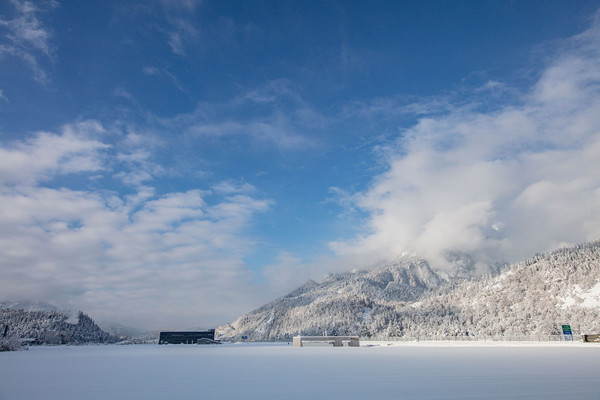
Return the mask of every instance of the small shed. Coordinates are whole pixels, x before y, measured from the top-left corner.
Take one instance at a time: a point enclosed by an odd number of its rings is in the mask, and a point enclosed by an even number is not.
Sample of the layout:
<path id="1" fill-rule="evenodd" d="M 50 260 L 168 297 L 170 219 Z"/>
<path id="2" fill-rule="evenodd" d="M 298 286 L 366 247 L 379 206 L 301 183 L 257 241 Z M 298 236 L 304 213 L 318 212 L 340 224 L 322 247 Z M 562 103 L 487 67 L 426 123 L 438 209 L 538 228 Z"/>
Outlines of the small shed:
<path id="1" fill-rule="evenodd" d="M 297 336 L 293 338 L 293 346 L 296 347 L 359 347 L 359 336 Z"/>
<path id="2" fill-rule="evenodd" d="M 582 341 L 585 342 L 591 342 L 600 343 L 600 334 L 583 334 L 582 337 Z"/>

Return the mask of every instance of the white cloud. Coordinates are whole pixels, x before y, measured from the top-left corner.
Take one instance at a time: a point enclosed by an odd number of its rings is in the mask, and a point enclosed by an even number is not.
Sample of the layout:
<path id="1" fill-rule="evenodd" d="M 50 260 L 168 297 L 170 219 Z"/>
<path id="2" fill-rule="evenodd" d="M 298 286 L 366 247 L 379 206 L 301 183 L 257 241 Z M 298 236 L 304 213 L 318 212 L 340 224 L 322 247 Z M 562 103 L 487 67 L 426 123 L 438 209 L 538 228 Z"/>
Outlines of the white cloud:
<path id="1" fill-rule="evenodd" d="M 122 142 L 109 146 L 102 141 L 106 134 L 102 126 L 92 121 L 65 126 L 59 133 L 42 132 L 28 140 L 0 147 L 0 271 L 0 298 L 38 298 L 62 306 L 85 310 L 98 319 L 117 320 L 122 323 L 150 328 L 188 328 L 192 325 L 213 326 L 246 310 L 249 304 L 256 304 L 265 299 L 252 287 L 252 276 L 242 259 L 252 251 L 256 242 L 245 233 L 255 215 L 269 209 L 270 201 L 253 198 L 247 185 L 228 182 L 214 185 L 218 190 L 191 190 L 159 194 L 152 187 L 135 182 L 135 194 L 121 196 L 114 192 L 51 187 L 45 185 L 59 175 L 68 178 L 75 173 L 92 175 L 113 168 L 134 168 L 147 162 L 149 154 L 130 151 L 138 140 L 136 135 L 124 136 Z"/>
<path id="2" fill-rule="evenodd" d="M 103 169 L 103 150 L 110 147 L 94 138 L 103 133 L 103 128 L 96 121 L 88 121 L 64 126 L 59 135 L 46 132 L 40 132 L 25 142 L 16 142 L 9 146 L 0 149 L 0 183 L 9 184 L 30 185 L 49 178 L 55 174 L 60 174 L 97 171 Z"/>
<path id="3" fill-rule="evenodd" d="M 388 159 L 389 170 L 376 178 L 368 190 L 353 196 L 354 205 L 369 214 L 367 231 L 351 240 L 330 243 L 332 248 L 339 256 L 362 260 L 393 257 L 406 251 L 424 255 L 438 267 L 447 268 L 446 256 L 449 251 L 469 253 L 482 265 L 499 261 L 512 261 L 563 245 L 600 238 L 600 90 L 600 24 L 596 22 L 589 30 L 567 41 L 560 52 L 553 57 L 529 92 L 512 102 L 488 112 L 477 111 L 477 104 L 448 109 L 447 113 L 422 118 L 399 139 Z M 430 107 L 418 106 L 425 109 L 439 109 L 438 102 Z M 386 110 L 389 105 L 380 100 L 379 104 Z M 383 112 L 364 108 L 368 112 Z"/>

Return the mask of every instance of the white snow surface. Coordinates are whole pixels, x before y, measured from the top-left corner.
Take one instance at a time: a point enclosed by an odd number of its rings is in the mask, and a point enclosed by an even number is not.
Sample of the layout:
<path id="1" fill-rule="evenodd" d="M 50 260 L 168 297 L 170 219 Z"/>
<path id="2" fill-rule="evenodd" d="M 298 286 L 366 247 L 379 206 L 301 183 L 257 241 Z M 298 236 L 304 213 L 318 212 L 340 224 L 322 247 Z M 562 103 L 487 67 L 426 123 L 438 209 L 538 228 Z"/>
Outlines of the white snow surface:
<path id="1" fill-rule="evenodd" d="M 382 341 L 381 346 L 353 348 L 295 348 L 287 344 L 226 344 L 218 346 L 178 345 L 123 345 L 33 347 L 28 351 L 0 353 L 0 400 L 39 399 L 45 400 L 142 399 L 338 399 L 600 399 L 600 345 L 576 343 L 509 344 L 395 343 L 392 347 Z"/>

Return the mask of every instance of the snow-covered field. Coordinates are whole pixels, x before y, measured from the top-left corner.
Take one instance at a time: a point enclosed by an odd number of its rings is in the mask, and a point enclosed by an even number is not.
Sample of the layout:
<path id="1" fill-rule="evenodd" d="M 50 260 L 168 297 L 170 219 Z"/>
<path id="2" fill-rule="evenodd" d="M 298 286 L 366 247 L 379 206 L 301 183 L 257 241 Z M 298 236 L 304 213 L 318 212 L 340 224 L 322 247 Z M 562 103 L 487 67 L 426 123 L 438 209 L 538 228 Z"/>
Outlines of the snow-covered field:
<path id="1" fill-rule="evenodd" d="M 600 399 L 600 344 L 563 343 L 497 343 L 493 344 L 413 343 L 354 348 L 295 348 L 286 344 L 226 344 L 218 346 L 172 345 L 31 347 L 29 351 L 0 353 L 0 400 L 17 400 L 162 399 L 369 399 Z"/>

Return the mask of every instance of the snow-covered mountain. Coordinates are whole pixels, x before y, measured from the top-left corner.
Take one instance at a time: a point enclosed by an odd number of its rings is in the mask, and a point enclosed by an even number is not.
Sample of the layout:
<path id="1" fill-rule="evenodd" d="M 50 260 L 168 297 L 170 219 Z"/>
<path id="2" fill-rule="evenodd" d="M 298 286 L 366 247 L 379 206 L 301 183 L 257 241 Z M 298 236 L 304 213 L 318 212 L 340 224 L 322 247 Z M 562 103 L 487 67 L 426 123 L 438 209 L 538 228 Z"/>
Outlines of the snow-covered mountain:
<path id="1" fill-rule="evenodd" d="M 217 333 L 222 337 L 238 338 L 245 335 L 254 340 L 269 340 L 284 339 L 299 334 L 307 335 L 327 333 L 360 335 L 366 337 L 421 336 L 472 336 L 556 334 L 560 325 L 566 323 L 571 325 L 575 333 L 600 331 L 600 242 L 593 242 L 537 256 L 503 269 L 501 273 L 463 279 L 446 279 L 431 269 L 427 262 L 414 258 L 399 258 L 394 263 L 366 271 L 331 275 L 320 283 L 311 281 L 287 295 L 263 306 L 218 329 Z"/>
<path id="2" fill-rule="evenodd" d="M 511 266 L 495 276 L 486 276 L 444 287 L 426 297 L 421 301 L 399 309 L 397 323 L 402 334 L 416 336 L 448 335 L 452 336 L 481 335 L 485 336 L 504 335 L 547 335 L 560 333 L 560 324 L 570 324 L 575 333 L 600 332 L 600 240 L 536 256 Z"/>
<path id="3" fill-rule="evenodd" d="M 286 338 L 298 333 L 307 335 L 323 333 L 345 335 L 358 334 L 373 321 L 372 314 L 389 309 L 392 305 L 418 301 L 425 293 L 448 282 L 430 268 L 429 264 L 424 260 L 413 257 L 405 256 L 369 271 L 350 272 L 330 275 L 320 283 L 309 281 L 298 289 L 239 318 L 234 323 L 218 328 L 218 333 L 223 337 L 233 337 L 246 336 L 254 340 L 270 340 Z"/>

